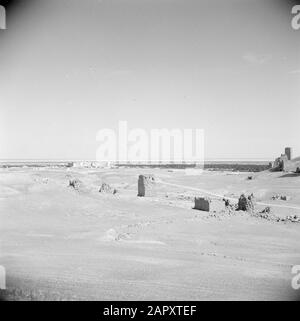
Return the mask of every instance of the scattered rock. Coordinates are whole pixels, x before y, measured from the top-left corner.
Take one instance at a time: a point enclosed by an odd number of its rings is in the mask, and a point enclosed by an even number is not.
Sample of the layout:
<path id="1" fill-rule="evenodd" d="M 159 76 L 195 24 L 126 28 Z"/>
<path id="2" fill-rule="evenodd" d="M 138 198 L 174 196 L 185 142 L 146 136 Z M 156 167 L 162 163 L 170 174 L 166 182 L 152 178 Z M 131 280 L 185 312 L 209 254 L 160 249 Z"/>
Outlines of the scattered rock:
<path id="1" fill-rule="evenodd" d="M 194 209 L 195 209 L 208 212 L 210 211 L 210 207 L 211 201 L 209 198 L 199 197 L 195 197 L 194 201 L 195 201 Z"/>
<path id="2" fill-rule="evenodd" d="M 246 198 L 245 194 L 242 194 L 239 199 L 238 206 L 237 210 L 244 211 L 251 211 L 251 213 L 254 209 L 254 198 L 253 194 L 252 194 L 247 197 Z"/>
<path id="3" fill-rule="evenodd" d="M 235 211 L 237 208 L 238 207 L 234 204 L 231 204 L 229 200 L 225 198 L 223 198 L 223 200 L 225 203 L 225 209 L 229 210 L 229 212 Z"/>
<path id="4" fill-rule="evenodd" d="M 260 212 L 262 214 L 270 214 L 271 212 L 271 208 L 269 207 L 267 207 Z"/>
<path id="5" fill-rule="evenodd" d="M 287 201 L 291 199 L 291 198 L 290 196 L 282 195 L 275 195 L 270 199 L 274 200 L 278 200 Z"/>
<path id="6" fill-rule="evenodd" d="M 265 219 L 269 221 L 277 222 L 281 222 L 285 223 L 289 222 L 294 223 L 300 223 L 300 216 L 294 215 L 292 215 L 284 217 L 277 216 L 271 213 L 271 209 L 270 207 L 266 207 L 265 209 L 258 213 L 253 213 L 252 215 L 255 217 Z"/>
<path id="7" fill-rule="evenodd" d="M 292 215 L 288 216 L 284 217 L 286 218 L 278 217 L 277 216 L 276 221 L 279 222 L 287 222 L 296 223 L 300 223 L 300 217 L 296 215 Z"/>
<path id="8" fill-rule="evenodd" d="M 80 180 L 76 179 L 70 179 L 69 182 L 69 187 L 72 187 L 77 190 L 79 189 L 82 183 Z"/>
<path id="9" fill-rule="evenodd" d="M 33 179 L 35 180 L 34 181 L 39 183 L 48 184 L 48 178 L 44 178 L 38 177 Z"/>
<path id="10" fill-rule="evenodd" d="M 139 175 L 138 184 L 138 196 L 140 197 L 149 196 L 153 196 L 157 193 L 155 193 L 155 188 L 156 182 L 155 184 L 155 179 L 154 175 Z"/>
<path id="11" fill-rule="evenodd" d="M 265 219 L 269 221 L 274 221 L 276 219 L 275 216 L 271 215 L 271 214 L 266 212 L 266 213 L 261 212 L 259 213 L 254 214 L 254 216 L 260 218 Z"/>
<path id="12" fill-rule="evenodd" d="M 102 183 L 101 188 L 100 186 L 99 192 L 104 193 L 112 194 L 116 194 L 117 192 L 117 190 L 109 185 L 110 184 L 104 183 Z"/>
<path id="13" fill-rule="evenodd" d="M 287 221 L 296 222 L 300 222 L 300 217 L 297 215 L 290 215 L 292 216 L 288 216 L 284 219 Z"/>
<path id="14" fill-rule="evenodd" d="M 230 205 L 230 201 L 227 199 L 223 198 L 223 200 L 225 203 L 225 207 L 229 207 Z"/>

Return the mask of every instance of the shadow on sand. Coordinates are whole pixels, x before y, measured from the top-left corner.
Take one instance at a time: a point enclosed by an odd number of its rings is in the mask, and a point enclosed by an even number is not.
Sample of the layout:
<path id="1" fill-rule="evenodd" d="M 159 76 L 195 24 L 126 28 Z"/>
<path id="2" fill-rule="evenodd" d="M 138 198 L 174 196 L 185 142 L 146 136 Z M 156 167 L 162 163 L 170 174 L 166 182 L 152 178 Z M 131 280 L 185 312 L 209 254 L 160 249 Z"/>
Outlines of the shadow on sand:
<path id="1" fill-rule="evenodd" d="M 287 173 L 289 174 L 285 174 L 279 177 L 280 178 L 286 178 L 295 177 L 299 177 L 300 175 L 300 173 Z"/>

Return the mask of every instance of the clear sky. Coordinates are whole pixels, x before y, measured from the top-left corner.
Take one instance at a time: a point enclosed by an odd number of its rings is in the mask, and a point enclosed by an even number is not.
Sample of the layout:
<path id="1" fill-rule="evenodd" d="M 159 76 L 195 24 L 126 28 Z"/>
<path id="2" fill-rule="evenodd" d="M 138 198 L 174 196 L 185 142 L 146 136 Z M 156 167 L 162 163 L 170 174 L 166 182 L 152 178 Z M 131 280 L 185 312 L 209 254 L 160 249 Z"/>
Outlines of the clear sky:
<path id="1" fill-rule="evenodd" d="M 293 146 L 296 156 L 300 156 L 300 32 L 291 28 L 291 16 L 292 1 L 264 0 L 89 0 L 82 1 L 76 0 L 31 0 L 25 6 L 26 0 L 7 14 L 7 30 L 0 30 L 0 158 L 23 159 L 94 159 L 98 145 L 96 141 L 96 132 L 105 127 L 116 128 L 119 120 L 127 120 L 130 128 L 200 128 L 205 130 L 205 154 L 207 158 L 225 158 L 272 159 L 283 151 L 284 146 Z"/>

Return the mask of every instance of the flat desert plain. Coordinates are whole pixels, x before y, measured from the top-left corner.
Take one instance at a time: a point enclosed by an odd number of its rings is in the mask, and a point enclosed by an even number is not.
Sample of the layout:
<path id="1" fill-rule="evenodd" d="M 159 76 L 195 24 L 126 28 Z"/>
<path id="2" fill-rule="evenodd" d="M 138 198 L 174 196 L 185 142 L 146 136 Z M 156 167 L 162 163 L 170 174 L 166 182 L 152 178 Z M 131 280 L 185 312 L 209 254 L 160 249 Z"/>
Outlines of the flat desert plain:
<path id="1" fill-rule="evenodd" d="M 295 218 L 300 217 L 300 175 L 278 172 L 244 173 L 204 171 L 201 175 L 195 170 L 181 170 L 130 168 L 97 169 L 63 168 L 11 168 L 0 170 L 0 264 L 6 268 L 6 284 L 5 299 L 10 300 L 282 300 L 296 300 L 300 298 L 299 290 L 292 289 L 292 267 L 300 264 L 300 224 Z M 254 213 L 226 210 L 222 199 L 224 195 L 235 204 L 242 193 L 254 193 L 257 204 Z M 151 197 L 137 197 L 137 183 L 139 174 L 154 174 L 156 181 L 156 195 Z M 193 209 L 195 196 L 209 196 L 212 200 L 210 213 Z M 100 185 L 105 182 L 117 189 L 117 194 L 99 193 Z M 76 179 L 81 182 L 77 190 L 69 185 L 69 179 Z M 289 195 L 289 200 L 272 200 L 272 195 Z M 270 214 L 259 214 L 267 205 L 272 209 Z"/>

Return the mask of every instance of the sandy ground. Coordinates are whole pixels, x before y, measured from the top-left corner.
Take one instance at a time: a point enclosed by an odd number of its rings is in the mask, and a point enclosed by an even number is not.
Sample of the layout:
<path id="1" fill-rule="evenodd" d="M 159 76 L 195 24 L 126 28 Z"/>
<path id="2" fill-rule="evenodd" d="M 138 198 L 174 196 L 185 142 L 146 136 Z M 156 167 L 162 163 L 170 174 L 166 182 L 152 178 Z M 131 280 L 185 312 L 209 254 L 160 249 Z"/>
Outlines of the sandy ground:
<path id="1" fill-rule="evenodd" d="M 245 173 L 205 172 L 201 175 L 191 175 L 183 170 L 139 169 L 108 169 L 104 170 L 74 169 L 2 169 L 0 175 L 0 264 L 5 266 L 7 275 L 6 299 L 69 300 L 267 300 L 294 300 L 300 298 L 300 293 L 291 287 L 292 274 L 291 269 L 293 265 L 300 265 L 300 223 L 266 219 L 242 212 L 230 212 L 224 210 L 224 205 L 218 195 L 237 199 L 242 192 L 255 194 L 258 203 L 257 212 L 270 203 L 275 218 L 283 218 L 289 215 L 300 215 L 300 175 L 267 172 L 254 174 Z M 157 196 L 145 198 L 137 197 L 137 177 L 143 173 L 153 173 L 158 181 Z M 192 209 L 194 196 L 210 195 L 213 200 L 213 211 L 208 213 Z M 102 182 L 107 182 L 119 190 L 116 195 L 98 193 Z M 77 191 L 68 185 L 69 178 L 77 178 L 83 182 Z M 274 201 L 270 198 L 277 193 L 292 197 L 287 201 Z M 253 175 L 253 180 L 247 180 L 248 175 Z"/>

